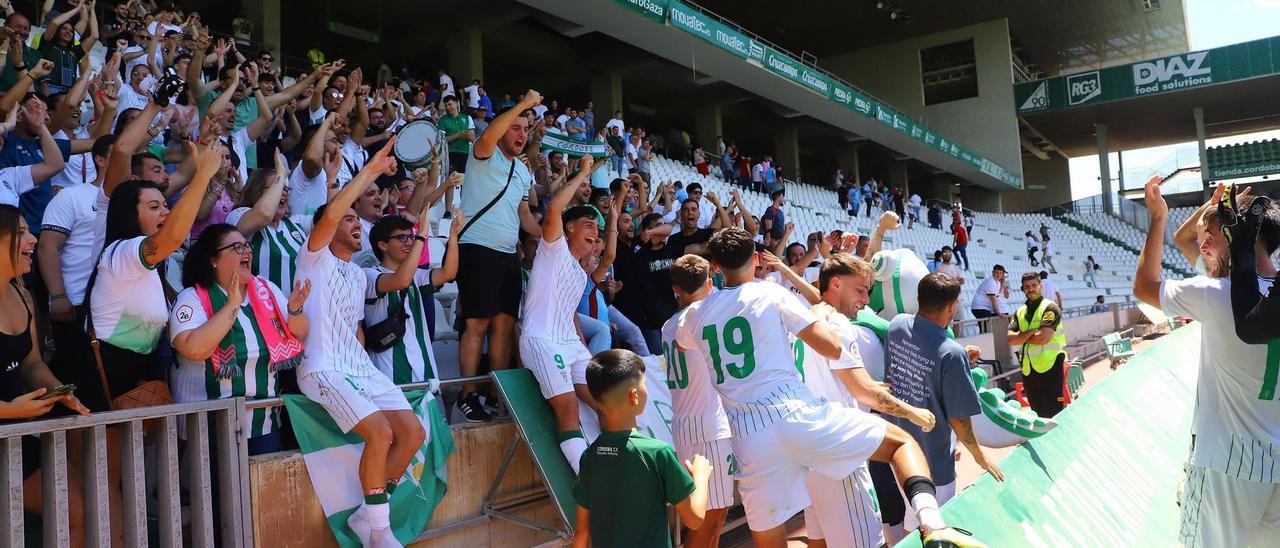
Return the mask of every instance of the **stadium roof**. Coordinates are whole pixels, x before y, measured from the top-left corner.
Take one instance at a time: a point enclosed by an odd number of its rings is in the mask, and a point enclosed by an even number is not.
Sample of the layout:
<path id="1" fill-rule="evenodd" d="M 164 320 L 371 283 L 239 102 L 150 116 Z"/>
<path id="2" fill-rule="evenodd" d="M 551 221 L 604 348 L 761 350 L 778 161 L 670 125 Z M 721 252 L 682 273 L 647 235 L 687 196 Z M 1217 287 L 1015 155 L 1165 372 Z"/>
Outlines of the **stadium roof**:
<path id="1" fill-rule="evenodd" d="M 1185 10 L 1182 0 L 977 0 L 948 1 L 926 0 L 812 0 L 790 3 L 773 0 L 693 0 L 700 5 L 738 23 L 766 39 L 795 52 L 805 51 L 820 58 L 912 37 L 931 34 L 1000 18 L 1008 18 L 1015 53 L 1034 72 L 1053 76 L 1189 51 Z M 903 10 L 897 19 L 890 19 L 891 9 Z"/>

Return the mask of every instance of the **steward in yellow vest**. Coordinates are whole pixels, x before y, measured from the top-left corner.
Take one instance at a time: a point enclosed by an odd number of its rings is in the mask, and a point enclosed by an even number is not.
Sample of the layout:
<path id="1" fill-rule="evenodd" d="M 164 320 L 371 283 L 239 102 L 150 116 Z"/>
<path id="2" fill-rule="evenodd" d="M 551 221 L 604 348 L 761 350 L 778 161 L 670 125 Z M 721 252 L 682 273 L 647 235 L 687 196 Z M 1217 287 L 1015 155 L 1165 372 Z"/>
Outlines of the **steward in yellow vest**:
<path id="1" fill-rule="evenodd" d="M 1062 329 L 1062 312 L 1058 304 L 1043 296 L 1041 282 L 1038 273 L 1030 272 L 1022 276 L 1021 287 L 1028 301 L 1017 309 L 1009 336 L 1010 345 L 1020 345 L 1020 358 L 1023 377 L 1024 393 L 1033 410 L 1041 417 L 1052 417 L 1064 408 L 1063 398 L 1066 375 L 1066 336 Z"/>

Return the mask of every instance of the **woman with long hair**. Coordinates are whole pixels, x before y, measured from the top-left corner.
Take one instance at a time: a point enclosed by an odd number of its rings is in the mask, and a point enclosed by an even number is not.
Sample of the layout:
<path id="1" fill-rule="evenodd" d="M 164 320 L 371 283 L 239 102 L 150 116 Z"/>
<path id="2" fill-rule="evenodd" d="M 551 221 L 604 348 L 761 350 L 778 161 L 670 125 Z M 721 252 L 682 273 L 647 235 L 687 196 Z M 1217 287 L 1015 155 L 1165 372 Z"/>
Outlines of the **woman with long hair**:
<path id="1" fill-rule="evenodd" d="M 171 342 L 178 358 L 178 368 L 171 380 L 175 402 L 188 402 L 237 397 L 253 399 L 279 396 L 277 373 L 297 366 L 302 356 L 302 342 L 310 325 L 301 309 L 310 291 L 310 281 L 297 284 L 287 300 L 279 287 L 271 281 L 252 274 L 253 246 L 231 224 L 216 224 L 206 228 L 185 255 L 182 277 L 185 288 L 176 298 L 169 322 Z M 246 435 L 250 455 L 280 451 L 281 437 L 279 408 L 251 410 Z"/>
<path id="2" fill-rule="evenodd" d="M 168 320 L 170 299 L 166 294 L 162 273 L 166 259 L 187 240 L 201 201 L 214 174 L 222 164 L 223 146 L 216 141 L 199 151 L 194 144 L 188 144 L 188 153 L 195 157 L 196 172 L 188 188 L 170 211 L 166 206 L 164 197 L 157 184 L 132 179 L 112 187 L 106 215 L 105 244 L 89 283 L 90 337 L 100 341 L 99 349 L 108 386 L 82 392 L 90 409 L 108 409 L 104 388 L 115 398 L 129 391 L 142 381 L 162 378 L 163 368 L 155 352 Z"/>
<path id="3" fill-rule="evenodd" d="M 251 174 L 237 205 L 226 218 L 226 223 L 233 226 L 248 240 L 252 250 L 251 272 L 268 280 L 280 288 L 293 288 L 297 256 L 310 231 L 311 220 L 302 214 L 292 215 L 290 204 L 290 189 L 286 182 L 289 172 L 285 167 L 283 157 L 277 154 L 274 169 L 259 168 Z"/>
<path id="4" fill-rule="evenodd" d="M 31 233 L 18 208 L 5 204 L 0 206 L 0 424 L 34 419 L 49 413 L 56 403 L 84 415 L 90 413 L 73 394 L 44 397 L 48 392 L 62 385 L 43 361 L 36 337 L 32 298 L 21 284 L 21 277 L 32 270 L 32 256 L 37 240 Z M 40 438 L 24 435 L 21 439 L 23 476 L 24 510 L 40 514 L 43 510 Z M 80 467 L 69 467 L 69 528 L 73 545 L 84 545 Z"/>

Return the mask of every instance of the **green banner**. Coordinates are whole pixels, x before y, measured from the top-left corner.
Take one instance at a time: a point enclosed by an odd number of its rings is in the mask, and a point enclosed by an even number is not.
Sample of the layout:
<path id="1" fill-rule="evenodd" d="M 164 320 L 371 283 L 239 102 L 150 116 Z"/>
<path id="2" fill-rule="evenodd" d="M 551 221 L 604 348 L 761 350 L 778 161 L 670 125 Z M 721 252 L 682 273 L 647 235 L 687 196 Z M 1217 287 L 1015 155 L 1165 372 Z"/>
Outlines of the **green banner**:
<path id="1" fill-rule="evenodd" d="M 1020 115 L 1196 88 L 1246 79 L 1280 74 L 1280 36 L 1211 49 L 1185 53 L 1131 64 L 1023 83 L 1015 84 L 1015 104 Z"/>
<path id="2" fill-rule="evenodd" d="M 660 24 L 664 24 L 667 18 L 667 13 L 669 0 L 614 0 L 618 3 Z"/>
<path id="3" fill-rule="evenodd" d="M 1188 454 L 1198 363 L 1187 356 L 1199 356 L 1201 325 L 1194 324 L 1170 333 L 1130 360 L 1055 417 L 1060 426 L 1041 437 L 1024 444 L 998 464 L 1006 477 L 1002 484 L 985 475 L 946 504 L 941 511 L 948 524 L 971 531 L 977 539 L 991 546 L 1176 546 L 1180 520 L 1176 492 Z M 913 533 L 897 547 L 920 547 L 919 535 Z"/>
<path id="4" fill-rule="evenodd" d="M 588 154 L 597 159 L 612 155 L 612 149 L 603 141 L 575 141 L 566 136 L 548 133 L 544 135 L 539 144 L 542 148 L 560 152 L 570 157 L 578 157 Z"/>
<path id="5" fill-rule="evenodd" d="M 764 56 L 764 48 L 760 43 L 725 25 L 716 19 L 700 12 L 693 8 L 673 0 L 668 7 L 669 20 L 672 26 L 698 36 L 710 43 L 745 59 L 752 59 L 763 62 Z"/>

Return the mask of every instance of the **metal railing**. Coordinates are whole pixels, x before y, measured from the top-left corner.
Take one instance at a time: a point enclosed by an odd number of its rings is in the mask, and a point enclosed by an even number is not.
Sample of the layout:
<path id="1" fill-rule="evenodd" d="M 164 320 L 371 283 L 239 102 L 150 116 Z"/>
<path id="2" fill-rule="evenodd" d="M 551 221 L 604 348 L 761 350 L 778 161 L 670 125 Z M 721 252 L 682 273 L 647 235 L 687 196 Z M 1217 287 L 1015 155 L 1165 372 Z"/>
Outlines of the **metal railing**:
<path id="1" fill-rule="evenodd" d="M 43 540 L 44 546 L 67 546 L 71 543 L 70 518 L 70 489 L 82 493 L 86 546 L 109 546 L 119 537 L 129 547 L 148 546 L 148 522 L 155 517 L 160 546 L 253 547 L 247 448 L 242 437 L 245 403 L 243 398 L 224 399 L 122 410 L 91 415 L 22 422 L 0 426 L 0 471 L 7 494 L 0 498 L 0 546 L 25 546 L 22 436 L 39 436 L 42 442 L 41 473 Z M 178 418 L 185 420 L 185 478 L 179 465 Z M 117 491 L 123 516 L 122 532 L 112 530 L 111 513 Z M 83 485 L 71 485 L 71 465 L 84 471 Z M 109 463 L 113 458 L 122 463 L 118 478 L 108 476 Z M 190 522 L 184 529 L 182 491 L 188 494 L 187 513 Z M 148 516 L 148 500 L 154 495 L 156 515 Z M 68 447 L 83 447 L 82 455 L 68 456 Z M 211 470 L 212 460 L 217 464 L 216 483 Z"/>

